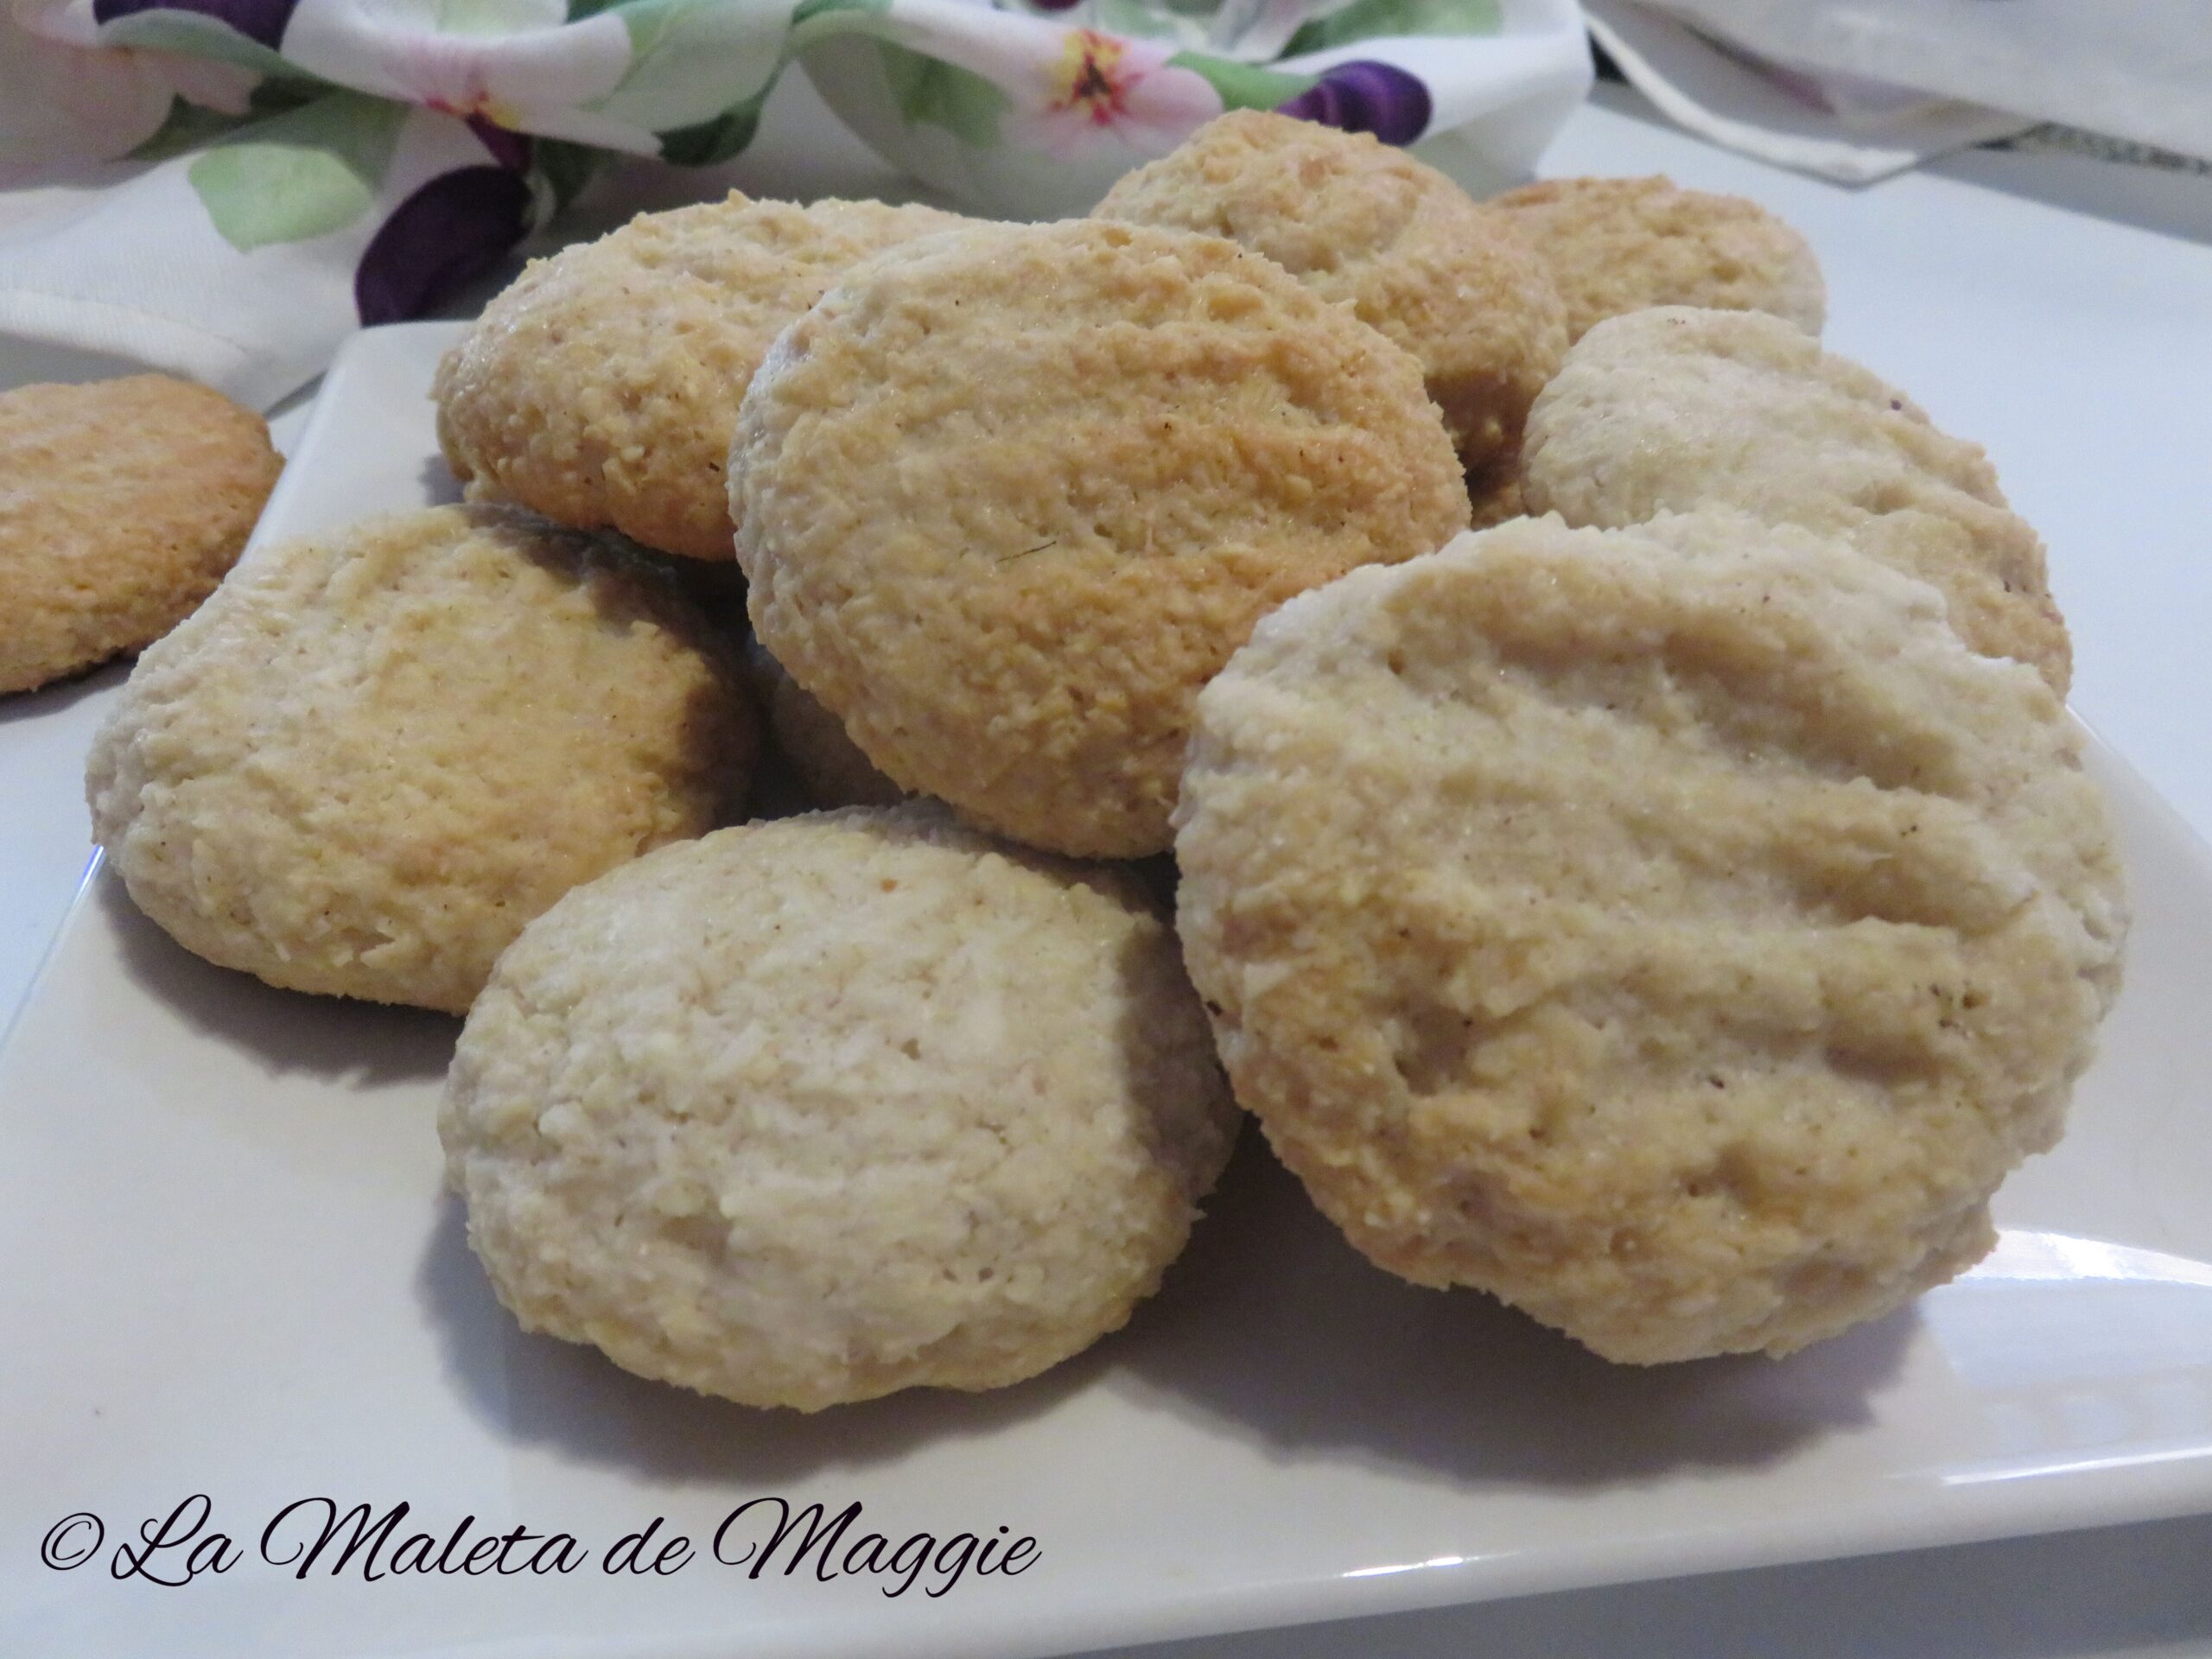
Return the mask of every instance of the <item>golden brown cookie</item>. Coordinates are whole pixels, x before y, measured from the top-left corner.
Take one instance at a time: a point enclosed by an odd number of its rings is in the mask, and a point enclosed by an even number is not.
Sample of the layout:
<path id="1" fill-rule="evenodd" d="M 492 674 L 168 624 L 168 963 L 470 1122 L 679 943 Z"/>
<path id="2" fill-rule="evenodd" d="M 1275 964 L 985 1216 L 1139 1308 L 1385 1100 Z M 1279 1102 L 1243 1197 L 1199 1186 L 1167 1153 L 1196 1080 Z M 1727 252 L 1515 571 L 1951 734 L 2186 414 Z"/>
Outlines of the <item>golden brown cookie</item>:
<path id="1" fill-rule="evenodd" d="M 1567 344 L 1563 308 L 1547 268 L 1505 217 L 1479 206 L 1446 175 L 1373 137 L 1273 113 L 1237 110 L 1207 123 L 1170 155 L 1124 175 L 1094 211 L 1094 216 L 1224 236 L 1269 257 L 1325 299 L 1343 304 L 1414 356 L 1471 473 L 1512 455 L 1529 404 L 1557 366 Z"/>
<path id="2" fill-rule="evenodd" d="M 201 609 L 143 658 L 92 745 L 86 778 L 95 834 L 137 906 L 188 950 L 287 988 L 465 1011 L 506 944 L 568 888 L 655 846 L 714 828 L 741 800 L 755 744 L 754 723 L 726 650 L 669 579 L 594 541 L 509 509 L 478 505 L 404 513 L 255 550 Z"/>
<path id="3" fill-rule="evenodd" d="M 1848 536 L 1860 550 L 1930 583 L 1945 595 L 1952 624 L 1974 649 L 2030 663 L 2063 697 L 2070 682 L 2070 639 L 2049 588 L 2044 546 L 2031 528 L 2010 510 L 1982 448 L 1941 432 L 1904 393 L 1788 324 L 1758 314 L 1663 308 L 1610 320 L 1578 343 L 1532 413 L 1523 463 L 1529 510 L 1560 512 L 1570 524 L 1618 527 L 1709 504 L 1737 507 L 1766 521 Z"/>
<path id="4" fill-rule="evenodd" d="M 731 195 L 724 201 L 642 215 L 603 238 L 530 264 L 440 365 L 435 387 L 441 444 L 455 474 L 474 493 L 510 499 L 576 529 L 616 529 L 652 549 L 709 561 L 731 557 L 725 466 L 731 428 L 746 386 L 779 330 L 806 309 L 847 267 L 886 246 L 970 221 L 927 207 L 829 200 L 802 206 Z"/>
<path id="5" fill-rule="evenodd" d="M 34 385 L 0 394 L 0 694 L 33 688 L 151 644 L 194 609 L 238 558 L 283 466 L 261 417 L 208 388 L 152 373 L 83 385 Z"/>
<path id="6" fill-rule="evenodd" d="M 1748 200 L 1680 188 L 1662 176 L 1636 178 L 1573 178 L 1537 181 L 1493 199 L 1490 207 L 1505 213 L 1548 264 L 1564 302 L 1570 342 L 1606 318 L 1651 306 L 1672 305 L 1759 311 L 1779 316 L 1816 336 L 1825 322 L 1826 285 L 1809 244 L 1780 219 Z"/>
<path id="7" fill-rule="evenodd" d="M 1469 520 L 1458 457 L 1411 357 L 1264 259 L 1219 238 L 1096 220 L 976 228 L 918 243 L 859 268 L 781 337 L 747 394 L 730 461 L 751 615 L 761 640 L 887 776 L 1017 840 L 1078 855 L 1135 856 L 1164 849 L 1194 696 L 1268 609 L 1361 563 L 1395 562 L 1433 550 Z"/>
<path id="8" fill-rule="evenodd" d="M 1323 1210 L 1376 1262 L 1418 1283 L 1482 1287 L 1616 1360 L 1646 1363 L 1731 1351 L 1784 1352 L 1884 1312 L 1971 1264 L 1993 1242 L 1986 1200 L 2024 1155 L 2050 1147 L 2118 978 L 2126 901 L 2109 823 L 2061 703 L 2029 668 L 1971 652 L 1945 625 L 1937 594 L 1834 539 L 1708 512 L 1608 532 L 1530 518 L 1462 538 L 1433 557 L 1354 574 L 1277 611 L 1204 693 L 1179 816 L 1179 934 L 1237 1093 Z"/>

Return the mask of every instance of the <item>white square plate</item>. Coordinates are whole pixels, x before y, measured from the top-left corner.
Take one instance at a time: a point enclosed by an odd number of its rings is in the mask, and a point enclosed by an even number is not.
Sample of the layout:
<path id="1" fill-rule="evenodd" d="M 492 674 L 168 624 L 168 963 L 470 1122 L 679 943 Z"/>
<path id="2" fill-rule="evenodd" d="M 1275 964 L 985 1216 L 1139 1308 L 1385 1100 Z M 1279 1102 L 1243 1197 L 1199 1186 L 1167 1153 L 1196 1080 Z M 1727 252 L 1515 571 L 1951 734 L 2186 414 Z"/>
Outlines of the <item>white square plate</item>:
<path id="1" fill-rule="evenodd" d="M 994 1396 L 913 1395 L 810 1418 L 746 1411 L 631 1378 L 587 1351 L 521 1334 L 492 1300 L 441 1185 L 433 1115 L 454 1021 L 282 993 L 187 957 L 134 912 L 111 880 L 89 879 L 0 1061 L 0 1650 L 14 1659 L 218 1656 L 820 1656 L 1032 1654 L 1648 1577 L 2050 1530 L 2212 1509 L 2212 1071 L 2197 956 L 2212 931 L 2212 856 L 2120 761 L 2099 749 L 2092 762 L 2117 811 L 2139 911 L 2128 980 L 2062 1146 L 2006 1186 L 1996 1256 L 1911 1309 L 1792 1358 L 1617 1370 L 1470 1292 L 1442 1295 L 1398 1284 L 1351 1254 L 1250 1137 L 1185 1258 L 1128 1330 L 1041 1380 Z M 448 325 L 367 333 L 341 356 L 262 529 L 280 535 L 450 494 L 424 393 Z M 760 1497 L 865 1509 L 852 1533 L 1033 1535 L 1042 1553 L 1027 1573 L 887 1598 L 882 1581 L 717 1564 L 707 1548 L 721 1516 Z M 288 1503 L 411 1505 L 397 1534 L 570 1533 L 589 1560 L 569 1576 L 334 1575 L 327 1555 L 306 1579 L 264 1558 L 262 1529 Z M 177 1590 L 113 1577 L 116 1550 L 197 1493 L 240 1559 Z M 602 1552 L 658 1516 L 698 1552 L 669 1577 L 608 1577 Z M 105 1542 L 73 1572 L 41 1565 L 41 1540 L 77 1514 L 99 1516 Z M 89 1547 L 83 1522 L 56 1535 L 61 1555 Z M 297 1548 L 298 1511 L 266 1554 Z M 174 1577 L 188 1548 L 152 1560 Z"/>

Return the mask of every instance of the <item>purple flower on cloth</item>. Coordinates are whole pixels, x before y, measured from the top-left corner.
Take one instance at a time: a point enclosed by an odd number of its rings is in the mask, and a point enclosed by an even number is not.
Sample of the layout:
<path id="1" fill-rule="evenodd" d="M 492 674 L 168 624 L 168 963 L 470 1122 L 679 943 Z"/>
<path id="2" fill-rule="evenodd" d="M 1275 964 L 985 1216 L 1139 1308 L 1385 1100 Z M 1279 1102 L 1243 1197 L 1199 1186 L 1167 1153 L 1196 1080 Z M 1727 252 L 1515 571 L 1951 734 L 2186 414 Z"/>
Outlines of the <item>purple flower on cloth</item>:
<path id="1" fill-rule="evenodd" d="M 219 21 L 272 51 L 278 49 L 297 0 L 93 0 L 92 14 L 96 22 L 102 24 L 127 16 L 154 10 L 181 10 L 200 14 Z"/>
<path id="2" fill-rule="evenodd" d="M 532 159 L 532 143 L 529 137 L 496 124 L 480 114 L 471 114 L 466 119 L 471 131 L 499 166 L 516 173 L 526 173 Z"/>
<path id="3" fill-rule="evenodd" d="M 1426 86 L 1416 75 L 1393 65 L 1370 60 L 1340 64 L 1323 72 L 1315 86 L 1278 105 L 1278 112 L 1351 131 L 1370 133 L 1385 143 L 1409 145 L 1426 131 L 1432 112 L 1432 98 Z"/>
<path id="4" fill-rule="evenodd" d="M 357 313 L 363 326 L 404 321 L 420 315 L 456 287 L 488 269 L 522 238 L 531 225 L 531 193 L 524 178 L 504 167 L 488 164 L 459 168 L 433 178 L 403 201 L 372 237 L 357 267 L 353 289 Z"/>

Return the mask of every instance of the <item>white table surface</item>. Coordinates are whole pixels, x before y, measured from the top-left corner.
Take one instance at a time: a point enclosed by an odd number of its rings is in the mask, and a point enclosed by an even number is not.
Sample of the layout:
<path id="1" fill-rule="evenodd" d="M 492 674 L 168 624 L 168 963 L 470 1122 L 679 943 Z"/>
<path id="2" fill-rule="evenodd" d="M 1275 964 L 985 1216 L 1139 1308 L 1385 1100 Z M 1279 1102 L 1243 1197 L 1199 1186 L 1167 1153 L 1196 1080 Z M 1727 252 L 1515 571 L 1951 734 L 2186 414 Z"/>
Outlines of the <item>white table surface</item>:
<path id="1" fill-rule="evenodd" d="M 2153 178 L 2071 158 L 1974 156 L 1856 191 L 1796 176 L 1705 146 L 1656 123 L 1630 94 L 1609 87 L 1570 124 L 1544 162 L 1546 174 L 1669 172 L 1681 183 L 1751 195 L 1802 228 L 1820 253 L 1831 285 L 1829 346 L 1903 383 L 1945 428 L 1986 444 L 2013 501 L 2049 542 L 2054 587 L 2075 633 L 2075 708 L 2203 834 L 2212 834 L 2212 733 L 2204 718 L 2205 654 L 2212 646 L 2212 518 L 2202 505 L 2212 469 L 2212 181 Z M 2088 1659 L 2088 1656 L 2212 1654 L 2212 1516 L 2031 1540 L 1615 1588 L 1143 1649 L 1165 1659 L 1318 1659 L 1352 1653 L 1713 1659 L 1745 1656 L 1891 1656 L 1929 1659 Z M 123 672 L 111 668 L 77 683 L 0 703 L 0 1021 L 11 1020 L 82 872 L 89 850 L 80 782 L 84 750 Z M 716 176 L 759 193 L 878 194 L 899 190 L 895 176 L 833 128 L 796 75 L 772 103 L 760 143 Z M 696 177 L 627 168 L 601 183 L 563 230 L 582 235 L 697 190 Z M 0 339 L 0 385 L 98 372 L 106 366 Z M 302 403 L 276 420 L 280 447 L 300 429 Z"/>

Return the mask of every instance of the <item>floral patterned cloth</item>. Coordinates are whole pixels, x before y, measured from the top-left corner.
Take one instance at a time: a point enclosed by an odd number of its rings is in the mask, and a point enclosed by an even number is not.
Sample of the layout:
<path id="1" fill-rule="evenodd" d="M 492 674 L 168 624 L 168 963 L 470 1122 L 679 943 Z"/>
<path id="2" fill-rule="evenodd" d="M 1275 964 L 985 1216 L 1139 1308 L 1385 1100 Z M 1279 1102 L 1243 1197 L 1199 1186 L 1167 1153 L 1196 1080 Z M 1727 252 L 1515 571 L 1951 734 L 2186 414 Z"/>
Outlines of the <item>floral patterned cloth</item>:
<path id="1" fill-rule="evenodd" d="M 1588 85 L 1589 64 L 1576 0 L 0 0 L 0 328 L 139 357 L 265 404 L 314 374 L 350 328 L 416 315 L 556 213 L 608 151 L 696 165 L 727 160 L 750 143 L 777 77 L 800 62 L 842 120 L 894 165 L 981 210 L 1020 217 L 1079 211 L 1125 168 L 1161 153 L 1226 107 L 1268 107 L 1404 143 L 1447 133 L 1501 175 L 1524 168 Z M 75 188 L 34 192 L 25 187 L 73 166 Z"/>

